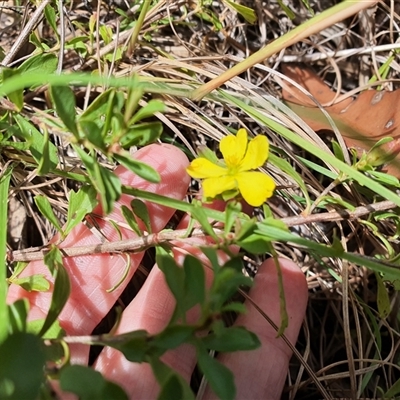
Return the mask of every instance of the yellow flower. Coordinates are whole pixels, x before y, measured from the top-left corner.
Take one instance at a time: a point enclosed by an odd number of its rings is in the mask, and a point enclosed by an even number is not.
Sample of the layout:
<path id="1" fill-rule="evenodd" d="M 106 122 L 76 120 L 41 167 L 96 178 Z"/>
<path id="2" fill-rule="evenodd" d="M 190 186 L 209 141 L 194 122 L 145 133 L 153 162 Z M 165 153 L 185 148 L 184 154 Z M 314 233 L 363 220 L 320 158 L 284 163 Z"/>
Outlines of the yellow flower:
<path id="1" fill-rule="evenodd" d="M 225 162 L 225 166 L 218 165 L 203 157 L 193 160 L 187 170 L 188 174 L 195 179 L 204 179 L 203 184 L 203 193 L 206 198 L 214 198 L 219 195 L 229 191 L 239 191 L 247 203 L 253 206 L 259 206 L 263 204 L 267 198 L 271 197 L 275 188 L 275 184 L 271 178 L 263 173 L 258 171 L 251 171 L 262 166 L 268 158 L 269 144 L 266 137 L 259 135 L 248 142 L 247 134 L 245 129 L 240 129 L 236 136 L 230 135 L 223 138 L 220 143 L 220 150 L 223 156 Z"/>

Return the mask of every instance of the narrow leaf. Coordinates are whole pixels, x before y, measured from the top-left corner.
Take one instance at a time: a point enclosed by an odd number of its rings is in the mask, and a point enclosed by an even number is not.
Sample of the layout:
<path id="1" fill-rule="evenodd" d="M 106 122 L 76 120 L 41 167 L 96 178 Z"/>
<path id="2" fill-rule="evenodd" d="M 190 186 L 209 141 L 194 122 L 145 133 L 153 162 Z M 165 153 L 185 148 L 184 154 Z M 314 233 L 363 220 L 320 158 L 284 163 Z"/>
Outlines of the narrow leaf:
<path id="1" fill-rule="evenodd" d="M 119 400 L 127 400 L 128 397 L 122 388 L 116 384 L 105 379 L 100 372 L 96 371 L 92 368 L 79 365 L 70 365 L 63 369 L 60 375 L 60 384 L 62 391 L 71 392 L 77 395 L 82 400 L 104 400 L 108 399 Z"/>
<path id="2" fill-rule="evenodd" d="M 67 86 L 50 86 L 50 91 L 56 111 L 68 130 L 77 138 L 79 138 L 78 130 L 76 123 L 75 96 L 72 90 Z"/>
<path id="3" fill-rule="evenodd" d="M 44 260 L 45 265 L 48 267 L 54 277 L 54 287 L 50 307 L 44 323 L 39 335 L 44 335 L 56 320 L 67 301 L 71 290 L 71 286 L 68 274 L 63 265 L 61 252 L 58 247 L 52 246 L 49 252 L 45 255 Z"/>
<path id="4" fill-rule="evenodd" d="M 65 236 L 78 224 L 82 221 L 86 214 L 91 213 L 97 204 L 96 193 L 95 189 L 91 186 L 83 186 L 76 192 L 72 190 L 69 195 L 69 205 L 68 209 L 67 222 L 63 232 Z"/>
<path id="5" fill-rule="evenodd" d="M 9 279 L 9 281 L 16 285 L 20 286 L 25 290 L 29 292 L 34 291 L 40 291 L 38 292 L 48 291 L 50 287 L 50 284 L 43 274 L 35 274 L 30 276 L 19 278 L 15 278 Z"/>
<path id="6" fill-rule="evenodd" d="M 214 393 L 221 399 L 226 400 L 234 399 L 236 392 L 233 373 L 218 361 L 210 356 L 206 350 L 202 346 L 197 346 L 198 364 Z"/>
<path id="7" fill-rule="evenodd" d="M 177 265 L 173 257 L 164 250 L 161 246 L 156 246 L 156 261 L 159 268 L 164 273 L 167 284 L 172 293 L 176 300 L 176 310 L 174 314 L 174 318 L 178 317 L 183 318 L 186 310 L 185 305 L 185 281 L 184 272 L 182 268 Z"/>
<path id="8" fill-rule="evenodd" d="M 108 214 L 113 210 L 115 201 L 121 196 L 121 183 L 119 179 L 115 174 L 99 164 L 93 155 L 88 154 L 78 146 L 74 145 L 73 147 L 78 154 L 87 169 L 91 182 L 100 197 L 102 207 L 105 213 Z"/>
<path id="9" fill-rule="evenodd" d="M 377 301 L 378 311 L 381 318 L 384 319 L 389 315 L 391 309 L 390 302 L 389 294 L 387 289 L 381 277 L 378 273 L 374 273 L 377 281 Z"/>
<path id="10" fill-rule="evenodd" d="M 6 261 L 7 239 L 8 204 L 8 200 L 9 186 L 12 173 L 12 168 L 7 168 L 0 176 L 0 322 L 0 344 L 6 338 L 8 329 L 9 314 L 6 300 L 8 288 L 7 285 L 7 268 Z"/>
<path id="11" fill-rule="evenodd" d="M 24 104 L 23 91 L 22 89 L 18 89 L 14 91 L 9 93 L 8 96 L 9 100 L 15 105 L 18 111 L 22 110 Z M 17 76 L 21 73 L 17 70 L 4 67 L 2 68 L 3 82 L 4 82 L 14 76 Z"/>
<path id="12" fill-rule="evenodd" d="M 202 263 L 196 258 L 192 256 L 188 255 L 185 258 L 183 267 L 185 275 L 185 306 L 186 310 L 191 309 L 194 305 L 198 304 L 203 305 L 205 300 L 206 292 L 206 284 L 204 267 Z"/>
<path id="13" fill-rule="evenodd" d="M 159 357 L 150 357 L 149 362 L 153 372 L 161 389 L 158 399 L 167 400 L 180 398 L 186 400 L 194 400 L 195 397 L 188 383 L 178 374 L 168 366 L 159 359 Z"/>
<path id="14" fill-rule="evenodd" d="M 39 131 L 29 122 L 20 114 L 16 114 L 13 116 L 20 129 L 20 134 L 30 145 L 29 149 L 31 152 L 33 157 L 38 164 L 40 164 L 42 157 L 42 153 L 45 145 L 44 143 L 45 139 L 41 132 Z M 58 163 L 57 149 L 53 143 L 49 142 L 47 146 L 48 146 L 48 169 L 51 170 L 55 169 Z"/>
<path id="15" fill-rule="evenodd" d="M 132 212 L 144 223 L 144 224 L 148 233 L 152 233 L 151 222 L 149 214 L 147 207 L 145 203 L 139 199 L 135 199 L 131 201 Z"/>
<path id="16" fill-rule="evenodd" d="M 51 144 L 49 136 L 49 133 L 47 129 L 44 129 L 43 141 L 43 145 L 41 153 L 42 156 L 38 164 L 38 174 L 40 175 L 44 175 L 51 171 L 52 170 L 54 166 L 51 159 Z"/>
<path id="17" fill-rule="evenodd" d="M 124 152 L 124 154 L 114 154 L 113 156 L 118 162 L 129 170 L 135 173 L 140 177 L 150 182 L 155 183 L 160 183 L 160 177 L 159 173 L 150 166 L 140 161 L 133 159 L 128 152 Z"/>
<path id="18" fill-rule="evenodd" d="M 224 2 L 242 16 L 248 23 L 253 24 L 257 21 L 257 17 L 255 12 L 254 10 L 250 8 L 237 3 L 231 0 L 223 0 Z"/>
<path id="19" fill-rule="evenodd" d="M 124 205 L 122 205 L 121 208 L 121 212 L 126 221 L 132 230 L 139 236 L 143 235 L 136 220 L 135 216 L 131 210 L 127 207 Z"/>
<path id="20" fill-rule="evenodd" d="M 22 73 L 25 72 L 35 73 L 39 73 L 43 75 L 50 74 L 56 71 L 58 59 L 54 54 L 48 53 L 44 53 L 46 54 L 41 53 L 41 54 L 31 56 L 18 67 L 18 71 Z"/>
<path id="21" fill-rule="evenodd" d="M 24 298 L 16 301 L 8 306 L 9 314 L 9 323 L 8 330 L 9 334 L 13 334 L 17 332 L 24 332 L 26 331 L 28 311 L 29 309 L 29 303 L 28 299 Z"/>
<path id="22" fill-rule="evenodd" d="M 132 362 L 140 363 L 145 361 L 146 355 L 150 348 L 150 345 L 148 339 L 148 333 L 142 329 L 137 331 L 131 332 L 124 335 L 124 340 L 121 339 L 118 341 L 106 343 L 110 346 L 118 350 L 123 353 L 126 359 Z"/>
<path id="23" fill-rule="evenodd" d="M 62 234 L 62 227 L 59 221 L 55 215 L 53 211 L 49 201 L 48 198 L 42 195 L 37 195 L 39 196 L 35 196 L 34 200 L 36 205 L 41 213 L 48 221 L 52 223 L 55 228 Z"/>
<path id="24" fill-rule="evenodd" d="M 231 327 L 223 330 L 222 334 L 217 335 L 215 334 L 211 334 L 206 337 L 202 340 L 204 345 L 208 348 L 220 352 L 231 352 L 238 351 L 253 350 L 259 348 L 261 344 L 257 336 L 243 327 Z"/>
<path id="25" fill-rule="evenodd" d="M 146 118 L 152 117 L 155 113 L 160 112 L 162 112 L 161 113 L 166 111 L 166 107 L 165 103 L 159 100 L 150 100 L 147 105 L 143 107 L 134 115 L 130 121 L 130 125 L 132 125 Z"/>
<path id="26" fill-rule="evenodd" d="M 196 328 L 194 326 L 186 325 L 175 325 L 167 327 L 159 334 L 154 337 L 151 345 L 162 350 L 161 356 L 166 350 L 173 349 L 179 346 L 189 339 L 194 333 Z"/>

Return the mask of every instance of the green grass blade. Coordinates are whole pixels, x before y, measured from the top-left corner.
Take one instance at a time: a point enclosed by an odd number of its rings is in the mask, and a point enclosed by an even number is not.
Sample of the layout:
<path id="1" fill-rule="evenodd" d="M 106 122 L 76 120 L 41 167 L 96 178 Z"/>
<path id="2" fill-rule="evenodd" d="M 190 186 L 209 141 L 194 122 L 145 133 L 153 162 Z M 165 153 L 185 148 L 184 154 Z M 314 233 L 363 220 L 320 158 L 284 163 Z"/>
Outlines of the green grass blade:
<path id="1" fill-rule="evenodd" d="M 10 181 L 12 172 L 12 168 L 8 168 L 0 178 L 0 264 L 0 322 L 0 343 L 6 339 L 8 331 L 9 315 L 6 300 L 8 286 L 7 288 L 6 274 L 7 268 L 5 260 L 6 260 L 7 238 L 8 203 L 8 194 Z"/>

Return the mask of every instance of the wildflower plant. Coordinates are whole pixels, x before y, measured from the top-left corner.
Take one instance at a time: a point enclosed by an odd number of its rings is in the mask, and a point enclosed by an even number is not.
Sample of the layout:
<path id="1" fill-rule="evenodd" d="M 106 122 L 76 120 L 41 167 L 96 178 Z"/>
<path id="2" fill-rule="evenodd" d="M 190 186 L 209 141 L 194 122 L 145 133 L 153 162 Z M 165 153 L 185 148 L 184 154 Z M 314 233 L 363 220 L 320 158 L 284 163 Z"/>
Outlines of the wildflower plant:
<path id="1" fill-rule="evenodd" d="M 14 43 L 29 42 L 37 48 L 26 61 L 11 66 L 12 51 L 8 52 L 0 70 L 0 309 L 0 399 L 34 399 L 54 397 L 52 383 L 57 382 L 62 390 L 83 398 L 129 398 L 123 389 L 87 365 L 73 365 L 68 345 L 80 343 L 117 349 L 131 362 L 149 364 L 160 386 L 159 399 L 194 399 L 196 395 L 186 381 L 163 361 L 162 356 L 169 350 L 188 343 L 195 351 L 199 369 L 218 398 L 231 399 L 236 397 L 233 373 L 210 354 L 257 349 L 261 345 L 257 336 L 243 327 L 225 325 L 225 315 L 245 313 L 246 307 L 232 296 L 254 281 L 244 273 L 243 254 L 232 251 L 233 247 L 261 259 L 267 254 L 275 260 L 279 289 L 280 325 L 275 328 L 280 336 L 289 324 L 282 276 L 275 244 L 289 246 L 289 254 L 302 252 L 319 267 L 326 266 L 331 276 L 338 280 L 333 287 L 343 284 L 342 293 L 349 292 L 348 283 L 332 266 L 336 259 L 342 272 L 343 260 L 364 272 L 373 270 L 377 284 L 377 312 L 366 303 L 358 304 L 375 326 L 388 326 L 391 298 L 385 285 L 387 280 L 400 291 L 397 245 L 400 230 L 398 182 L 372 168 L 382 162 L 378 146 L 357 163 L 346 163 L 344 158 L 323 148 L 308 135 L 283 103 L 268 95 L 246 96 L 221 89 L 208 95 L 211 90 L 311 33 L 327 29 L 334 19 L 352 15 L 372 2 L 344 1 L 283 35 L 227 71 L 192 91 L 198 73 L 207 74 L 172 52 L 163 60 L 140 65 L 135 76 L 119 68 L 122 55 L 165 54 L 156 42 L 143 45 L 143 40 L 160 39 L 161 27 L 179 24 L 192 27 L 213 24 L 214 32 L 225 28 L 217 13 L 223 2 L 249 22 L 256 17 L 256 12 L 230 0 L 192 2 L 199 6 L 189 12 L 179 1 L 168 4 L 168 19 L 161 8 L 165 2 L 147 1 L 117 13 L 121 18 L 106 27 L 111 8 L 95 14 L 80 8 L 78 15 L 87 15 L 88 26 L 76 19 L 73 24 L 80 36 L 67 38 L 62 46 L 61 11 L 49 0 L 43 0 L 45 20 L 57 43 L 50 38 L 47 45 L 34 31 Z M 77 336 L 64 330 L 59 317 L 77 285 L 77 275 L 71 265 L 90 255 L 102 255 L 125 262 L 114 284 L 100 292 L 105 298 L 121 291 L 138 255 L 153 247 L 157 263 L 176 302 L 175 308 L 165 329 L 154 334 L 143 330 L 117 334 L 121 310 L 116 307 L 114 328 L 103 324 L 98 335 Z M 268 139 L 262 135 L 253 136 L 244 129 L 221 139 L 219 148 L 222 158 L 210 149 L 203 149 L 187 169 L 189 176 L 202 182 L 203 201 L 221 198 L 228 202 L 223 210 L 206 207 L 196 199 L 191 203 L 187 201 L 185 188 L 181 197 L 146 190 L 141 186 L 125 185 L 113 171 L 117 163 L 149 182 L 160 183 L 160 171 L 130 155 L 137 149 L 153 142 L 186 143 L 185 128 L 205 132 L 218 126 L 223 131 L 226 118 L 219 125 L 216 115 L 210 123 L 192 102 L 204 97 L 211 106 L 218 104 L 235 113 L 235 120 L 245 117 L 247 125 L 266 130 L 320 160 L 320 165 L 295 153 L 289 159 L 282 149 L 274 148 L 270 156 Z M 330 243 L 319 243 L 315 238 L 297 234 L 288 227 L 302 223 L 315 224 L 317 216 L 332 221 L 361 218 L 361 213 L 310 215 L 316 192 L 314 175 L 348 184 L 345 193 L 357 187 L 367 204 L 381 198 L 391 201 L 390 211 L 386 208 L 361 223 L 374 233 L 374 244 L 378 239 L 387 247 L 390 258 L 383 260 L 347 251 L 336 238 Z M 31 207 L 43 237 L 49 238 L 58 230 L 58 240 L 44 243 L 42 247 L 16 250 L 7 247 L 8 205 L 10 199 L 17 196 Z M 299 210 L 306 204 L 301 216 L 277 219 L 265 203 L 274 194 L 275 182 L 262 169 L 268 159 L 292 187 L 279 193 Z M 160 230 L 152 228 L 149 205 L 157 205 L 190 216 L 190 227 Z M 48 311 L 40 320 L 27 319 L 32 304 L 25 297 L 8 304 L 9 285 L 19 285 L 34 298 L 46 291 L 49 298 Z M 66 244 L 65 238 L 81 223 L 102 241 L 93 245 Z M 32 260 L 38 260 L 49 269 L 49 274 L 34 270 L 31 275 L 21 273 Z M 263 213 L 255 217 L 244 214 L 239 199 L 254 207 L 263 206 Z M 324 385 L 299 356 L 323 398 L 327 398 Z M 397 223 L 386 232 L 395 233 L 388 239 L 375 227 L 390 219 Z M 64 66 L 61 55 L 68 52 L 68 63 L 74 62 L 75 53 L 80 56 L 75 69 L 63 73 Z M 383 398 L 392 398 L 400 393 L 399 380 L 389 387 L 388 383 Z M 329 205 L 354 207 L 347 197 L 336 195 Z M 121 207 L 121 221 L 116 216 L 114 205 L 123 196 L 135 196 Z M 184 248 L 182 260 L 174 259 L 174 251 L 184 244 L 196 246 L 192 252 Z M 379 328 L 371 330 L 371 343 L 382 343 Z M 103 227 L 107 222 L 118 240 L 108 240 Z M 199 312 L 197 320 L 188 322 L 187 313 L 195 307 Z M 362 379 L 366 389 L 376 377 L 368 372 Z M 381 355 L 381 348 L 370 346 L 373 357 Z M 127 50 L 117 40 L 131 37 Z M 128 227 L 136 234 L 130 240 L 124 237 Z M 176 142 L 165 125 L 182 137 Z M 371 361 L 371 369 L 382 360 Z M 103 215 L 97 212 L 100 202 Z M 87 281 L 95 279 L 89 272 Z M 75 2 L 69 2 L 74 13 Z M 318 212 L 325 206 L 320 201 Z"/>
<path id="2" fill-rule="evenodd" d="M 256 169 L 263 166 L 268 157 L 269 145 L 267 138 L 265 136 L 259 135 L 249 141 L 246 130 L 244 129 L 239 129 L 236 136 L 230 135 L 225 137 L 221 140 L 219 148 L 223 156 L 223 160 L 219 160 L 215 157 L 211 156 L 206 153 L 192 161 L 190 165 L 187 169 L 188 174 L 193 178 L 202 180 L 204 199 L 213 199 L 220 196 L 225 200 L 235 197 L 240 193 L 244 200 L 251 206 L 260 206 L 272 195 L 275 188 L 275 183 L 269 176 L 259 171 L 253 171 Z"/>

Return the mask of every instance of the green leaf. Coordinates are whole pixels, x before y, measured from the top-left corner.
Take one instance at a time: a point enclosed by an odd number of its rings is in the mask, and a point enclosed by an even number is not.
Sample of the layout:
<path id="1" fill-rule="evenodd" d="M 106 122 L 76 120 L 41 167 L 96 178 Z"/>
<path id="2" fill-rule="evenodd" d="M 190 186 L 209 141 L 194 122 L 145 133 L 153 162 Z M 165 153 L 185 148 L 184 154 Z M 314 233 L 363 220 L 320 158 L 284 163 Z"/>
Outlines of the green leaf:
<path id="1" fill-rule="evenodd" d="M 235 399 L 236 391 L 233 373 L 218 361 L 210 356 L 204 347 L 198 344 L 197 346 L 197 356 L 198 364 L 213 391 L 221 399 L 226 400 Z"/>
<path id="2" fill-rule="evenodd" d="M 207 213 L 205 210 L 203 205 L 199 202 L 194 202 L 195 208 L 192 209 L 191 216 L 198 221 L 204 231 L 211 237 L 216 240 L 218 240 L 218 238 L 211 225 L 208 218 Z"/>
<path id="3" fill-rule="evenodd" d="M 20 261 L 22 262 L 17 262 L 15 266 L 12 274 L 10 278 L 9 279 L 10 282 L 12 282 L 14 278 L 21 274 L 25 269 L 29 263 L 28 262 L 24 262 Z"/>
<path id="4" fill-rule="evenodd" d="M 231 232 L 233 227 L 238 219 L 238 217 L 242 209 L 241 203 L 233 201 L 227 203 L 225 210 L 226 218 L 224 226 L 224 231 L 226 235 L 230 233 Z"/>
<path id="5" fill-rule="evenodd" d="M 32 43 L 35 47 L 37 49 L 41 51 L 41 55 L 45 50 L 46 45 L 41 41 L 36 33 L 36 31 L 34 31 L 30 33 L 29 38 L 29 43 Z"/>
<path id="6" fill-rule="evenodd" d="M 255 254 L 263 254 L 271 252 L 271 240 L 274 240 L 258 232 L 258 227 L 257 223 L 253 220 L 249 220 L 248 222 L 243 223 L 239 232 L 236 239 L 236 243 L 241 247 L 248 252 Z M 272 218 L 265 218 L 262 222 L 269 225 L 273 225 L 281 229 L 288 230 L 285 224 L 279 220 Z"/>
<path id="7" fill-rule="evenodd" d="M 159 400 L 172 400 L 170 399 L 179 400 L 186 400 L 184 396 L 183 397 L 183 392 L 179 378 L 175 375 L 171 374 L 171 376 L 166 380 L 162 386 L 159 394 L 157 398 Z"/>
<path id="8" fill-rule="evenodd" d="M 13 169 L 9 167 L 10 168 L 4 168 L 4 172 L 0 173 L 0 322 L 0 343 L 6 338 L 8 329 L 9 317 L 9 313 L 6 300 L 8 288 L 7 283 L 7 266 L 6 262 L 7 240 L 8 203 L 8 197 L 10 180 L 11 178 Z"/>
<path id="9" fill-rule="evenodd" d="M 44 255 L 44 262 L 51 272 L 54 277 L 54 285 L 50 307 L 42 328 L 39 334 L 40 336 L 44 335 L 56 320 L 66 303 L 70 294 L 71 286 L 68 274 L 63 265 L 61 250 L 56 246 L 52 246 L 49 252 Z"/>
<path id="10" fill-rule="evenodd" d="M 212 296 L 212 307 L 215 312 L 220 312 L 221 308 L 226 301 L 228 301 L 231 297 L 238 289 L 242 285 L 251 287 L 253 283 L 251 279 L 242 275 L 242 274 L 235 269 L 225 266 L 220 269 L 216 275 L 215 275 L 211 290 Z"/>
<path id="11" fill-rule="evenodd" d="M 150 348 L 147 331 L 143 330 L 139 330 L 119 336 L 119 340 L 107 343 L 110 346 L 118 350 L 124 354 L 125 358 L 129 361 L 139 363 L 144 362 L 147 354 Z"/>
<path id="12" fill-rule="evenodd" d="M 58 28 L 56 20 L 56 14 L 53 6 L 49 5 L 47 5 L 44 10 L 44 13 L 47 21 L 51 27 L 56 37 L 56 38 L 58 42 Z"/>
<path id="13" fill-rule="evenodd" d="M 152 117 L 155 113 L 159 112 L 161 113 L 165 112 L 167 107 L 166 107 L 165 103 L 159 100 L 150 100 L 147 105 L 146 105 L 139 110 L 131 119 L 128 125 L 132 125 L 146 118 Z"/>
<path id="14" fill-rule="evenodd" d="M 83 136 L 98 149 L 101 149 L 104 153 L 106 149 L 106 145 L 102 134 L 103 130 L 102 126 L 99 126 L 98 121 L 84 120 L 80 120 L 79 124 L 82 132 Z"/>
<path id="15" fill-rule="evenodd" d="M 186 310 L 185 297 L 185 274 L 183 268 L 179 267 L 176 262 L 174 258 L 164 250 L 161 246 L 156 246 L 156 261 L 159 268 L 164 273 L 167 284 L 173 295 L 176 300 L 176 311 L 177 317 L 183 318 Z"/>
<path id="16" fill-rule="evenodd" d="M 188 340 L 195 332 L 196 327 L 187 325 L 173 325 L 165 328 L 162 332 L 157 335 L 155 335 L 151 343 L 152 347 L 156 348 L 161 350 L 160 356 L 167 350 L 173 349 L 179 346 Z"/>
<path id="17" fill-rule="evenodd" d="M 311 7 L 308 0 L 302 0 L 302 2 L 310 13 L 313 18 L 314 15 L 314 11 Z"/>
<path id="18" fill-rule="evenodd" d="M 233 9 L 243 17 L 248 23 L 253 24 L 257 21 L 257 17 L 255 12 L 254 10 L 250 8 L 234 2 L 235 1 L 227 0 L 223 0 L 229 7 Z"/>
<path id="19" fill-rule="evenodd" d="M 204 267 L 202 263 L 197 258 L 187 254 L 184 261 L 183 266 L 185 277 L 184 276 L 185 294 L 185 307 L 187 310 L 191 309 L 194 305 L 198 304 L 203 305 L 206 295 L 206 283 Z"/>
<path id="20" fill-rule="evenodd" d="M 26 333 L 18 332 L 8 337 L 0 346 L 0 398 L 14 400 L 34 400 L 39 398 L 39 392 L 41 384 L 44 380 L 45 352 L 43 343 L 37 336 Z"/>
<path id="21" fill-rule="evenodd" d="M 400 377 L 388 390 L 382 397 L 382 398 L 387 399 L 391 399 L 396 398 L 396 396 L 400 394 Z"/>
<path id="22" fill-rule="evenodd" d="M 271 242 L 262 235 L 255 233 L 257 226 L 255 225 L 255 221 L 252 220 L 244 223 L 241 228 L 236 240 L 236 244 L 248 252 L 254 254 L 265 254 L 271 250 Z"/>
<path id="23" fill-rule="evenodd" d="M 159 384 L 161 389 L 158 398 L 164 400 L 178 399 L 191 400 L 195 400 L 195 397 L 189 385 L 182 377 L 169 367 L 160 360 L 159 357 L 151 357 L 149 360 L 152 370 Z"/>
<path id="24" fill-rule="evenodd" d="M 8 97 L 11 102 L 15 105 L 18 111 L 22 110 L 24 104 L 23 91 L 22 89 L 18 89 L 8 94 Z M 14 69 L 3 67 L 2 70 L 2 75 L 3 83 L 12 77 L 20 75 L 19 71 Z"/>
<path id="25" fill-rule="evenodd" d="M 102 25 L 101 25 L 99 29 L 99 33 L 105 45 L 109 44 L 112 40 L 112 34 L 113 36 L 112 30 L 110 26 Z"/>
<path id="26" fill-rule="evenodd" d="M 51 222 L 58 232 L 62 234 L 62 227 L 59 221 L 55 215 L 53 211 L 50 203 L 47 197 L 43 195 L 37 195 L 34 199 L 36 205 L 43 216 L 50 222 Z"/>
<path id="27" fill-rule="evenodd" d="M 79 136 L 78 129 L 76 123 L 76 113 L 75 106 L 76 108 L 75 96 L 73 92 L 70 87 L 66 86 L 60 86 L 50 85 L 50 93 L 57 113 L 65 125 L 68 130 L 79 140 Z"/>
<path id="28" fill-rule="evenodd" d="M 16 301 L 8 306 L 9 314 L 9 323 L 8 328 L 9 334 L 13 334 L 19 332 L 24 332 L 26 331 L 28 311 L 29 311 L 29 303 L 28 299 L 24 298 Z"/>
<path id="29" fill-rule="evenodd" d="M 201 247 L 202 252 L 204 253 L 211 263 L 214 273 L 218 273 L 221 267 L 219 263 L 218 255 L 216 249 L 211 247 L 207 247 L 203 246 L 205 247 Z"/>
<path id="30" fill-rule="evenodd" d="M 64 229 L 64 235 L 67 236 L 73 228 L 79 224 L 87 214 L 91 213 L 98 202 L 96 198 L 96 190 L 91 186 L 83 186 L 76 192 L 71 190 L 69 197 L 69 205 L 68 210 L 67 221 L 66 225 Z"/>
<path id="31" fill-rule="evenodd" d="M 13 116 L 20 129 L 19 133 L 30 145 L 29 149 L 31 152 L 33 157 L 38 164 L 40 164 L 43 157 L 43 150 L 45 147 L 45 139 L 41 132 L 40 132 L 29 122 L 20 114 L 16 114 Z M 57 150 L 56 146 L 52 143 L 48 141 L 48 161 L 46 161 L 48 169 L 53 170 L 57 167 L 58 161 Z"/>
<path id="32" fill-rule="evenodd" d="M 36 291 L 41 292 L 48 291 L 50 287 L 50 284 L 43 274 L 35 274 L 30 276 L 19 278 L 11 278 L 8 280 L 14 284 L 21 286 L 24 290 L 25 290 L 29 292 Z"/>
<path id="33" fill-rule="evenodd" d="M 221 312 L 234 312 L 238 314 L 245 314 L 247 311 L 246 307 L 243 303 L 237 302 L 231 302 L 225 305 L 221 308 Z"/>
<path id="34" fill-rule="evenodd" d="M 79 146 L 73 145 L 73 147 L 78 154 L 87 169 L 92 184 L 100 197 L 102 207 L 105 213 L 108 214 L 113 210 L 115 201 L 118 200 L 121 194 L 121 183 L 119 179 L 115 174 L 99 164 L 93 155 L 88 154 L 82 149 Z"/>
<path id="35" fill-rule="evenodd" d="M 63 338 L 66 334 L 63 328 L 60 326 L 59 321 L 55 321 L 42 337 L 42 339 L 59 339 Z M 43 326 L 45 320 L 43 319 L 40 319 L 36 320 L 28 321 L 27 328 L 27 332 L 32 334 L 39 335 L 40 332 Z"/>
<path id="36" fill-rule="evenodd" d="M 148 233 L 152 233 L 151 222 L 149 213 L 147 207 L 145 203 L 139 199 L 135 199 L 131 201 L 131 207 L 133 212 L 144 224 Z"/>
<path id="37" fill-rule="evenodd" d="M 121 154 L 113 154 L 113 157 L 122 165 L 129 170 L 133 172 L 142 178 L 150 182 L 155 183 L 159 183 L 161 179 L 159 173 L 155 169 L 148 165 L 140 161 L 133 159 L 128 152 L 125 152 Z"/>
<path id="38" fill-rule="evenodd" d="M 289 18 L 292 20 L 295 18 L 295 15 L 291 9 L 287 6 L 286 5 L 283 1 L 284 0 L 278 0 L 279 5 Z"/>
<path id="39" fill-rule="evenodd" d="M 215 334 L 211 334 L 202 339 L 203 345 L 209 349 L 214 350 L 220 352 L 229 352 L 251 350 L 258 349 L 261 345 L 261 343 L 256 335 L 243 327 L 231 327 L 223 330 L 221 334 L 217 335 Z"/>
<path id="40" fill-rule="evenodd" d="M 70 365 L 62 369 L 60 376 L 60 384 L 62 391 L 71 392 L 79 396 L 79 400 L 107 400 L 111 399 L 116 400 L 127 400 L 128 396 L 120 386 L 105 379 L 100 372 L 96 371 L 92 368 L 79 365 Z"/>
<path id="41" fill-rule="evenodd" d="M 121 208 L 121 212 L 124 218 L 130 227 L 138 236 L 142 236 L 142 233 L 136 220 L 135 216 L 131 210 L 132 209 L 130 209 L 124 205 L 122 205 Z"/>
<path id="42" fill-rule="evenodd" d="M 128 149 L 132 146 L 143 146 L 154 142 L 159 139 L 163 131 L 163 127 L 161 123 L 157 121 L 153 122 L 138 124 L 130 127 L 120 140 L 120 144 L 124 149 Z"/>
<path id="43" fill-rule="evenodd" d="M 43 74 L 43 76 L 54 73 L 57 69 L 58 59 L 54 54 L 50 53 L 42 53 L 40 54 L 31 56 L 18 67 L 18 70 L 21 74 L 26 72 L 33 73 L 38 73 Z"/>
<path id="44" fill-rule="evenodd" d="M 343 162 L 345 162 L 345 160 L 342 148 L 341 147 L 337 141 L 333 140 L 332 139 L 331 143 L 334 154 L 336 158 Z M 304 185 L 304 180 L 303 183 Z"/>
<path id="45" fill-rule="evenodd" d="M 96 121 L 106 114 L 108 107 L 108 103 L 111 97 L 111 103 L 115 93 L 115 89 L 113 88 L 105 91 L 96 97 L 79 117 L 79 122 L 82 120 Z"/>
<path id="46" fill-rule="evenodd" d="M 390 302 L 389 294 L 387 289 L 379 273 L 375 273 L 375 275 L 377 282 L 377 302 L 378 310 L 380 318 L 384 319 L 387 318 L 389 314 L 391 309 Z"/>
<path id="47" fill-rule="evenodd" d="M 372 176 L 373 177 L 382 184 L 391 186 L 400 187 L 400 183 L 399 179 L 389 174 L 378 171 L 375 171 L 371 170 L 373 171 L 368 171 L 368 175 Z"/>
<path id="48" fill-rule="evenodd" d="M 51 156 L 50 152 L 52 148 L 51 149 L 51 144 L 48 131 L 47 129 L 44 129 L 44 133 L 43 138 L 44 139 L 43 144 L 42 150 L 41 152 L 42 156 L 39 162 L 38 167 L 38 174 L 40 175 L 44 175 L 51 171 L 54 166 L 53 165 L 51 160 Z"/>

